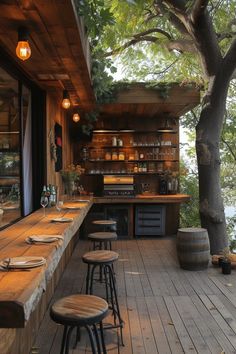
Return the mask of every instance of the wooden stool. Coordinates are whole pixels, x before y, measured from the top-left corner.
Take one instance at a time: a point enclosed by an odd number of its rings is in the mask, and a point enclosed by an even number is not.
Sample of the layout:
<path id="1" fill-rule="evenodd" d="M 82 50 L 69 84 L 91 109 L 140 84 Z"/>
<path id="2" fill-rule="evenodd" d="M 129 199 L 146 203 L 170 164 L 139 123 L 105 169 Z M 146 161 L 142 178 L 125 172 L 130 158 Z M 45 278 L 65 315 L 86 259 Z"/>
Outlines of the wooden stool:
<path id="1" fill-rule="evenodd" d="M 87 264 L 86 289 L 87 294 L 93 294 L 93 284 L 95 279 L 94 277 L 96 266 L 103 270 L 105 284 L 106 298 L 107 301 L 114 317 L 114 326 L 108 326 L 104 329 L 113 328 L 120 328 L 120 332 L 121 342 L 124 346 L 122 330 L 123 326 L 123 321 L 121 317 L 120 312 L 117 294 L 116 287 L 116 283 L 115 276 L 113 268 L 113 263 L 117 260 L 119 256 L 117 252 L 106 250 L 98 250 L 94 251 L 88 252 L 82 256 L 83 262 Z M 118 317 L 118 323 L 115 322 Z"/>
<path id="2" fill-rule="evenodd" d="M 104 249 L 106 250 L 109 248 L 110 251 L 112 249 L 112 245 L 111 242 L 117 240 L 117 236 L 116 232 L 96 232 L 88 234 L 88 239 L 92 241 L 93 243 L 93 250 L 95 250 L 97 248 L 101 249 L 100 250 Z"/>
<path id="3" fill-rule="evenodd" d="M 96 220 L 92 221 L 93 224 L 103 227 L 103 231 L 107 231 L 116 230 L 116 226 L 117 222 L 114 220 Z"/>
<path id="4" fill-rule="evenodd" d="M 62 341 L 60 354 L 69 354 L 69 345 L 71 334 L 74 328 L 85 327 L 88 333 L 90 341 L 93 354 L 101 354 L 101 348 L 97 329 L 96 324 L 99 324 L 101 337 L 102 347 L 103 353 L 106 354 L 106 350 L 103 333 L 103 329 L 102 320 L 107 316 L 108 312 L 108 303 L 103 299 L 99 297 L 91 295 L 83 295 L 78 294 L 65 297 L 55 302 L 52 306 L 50 310 L 50 315 L 53 321 L 60 324 L 64 326 L 63 338 Z"/>

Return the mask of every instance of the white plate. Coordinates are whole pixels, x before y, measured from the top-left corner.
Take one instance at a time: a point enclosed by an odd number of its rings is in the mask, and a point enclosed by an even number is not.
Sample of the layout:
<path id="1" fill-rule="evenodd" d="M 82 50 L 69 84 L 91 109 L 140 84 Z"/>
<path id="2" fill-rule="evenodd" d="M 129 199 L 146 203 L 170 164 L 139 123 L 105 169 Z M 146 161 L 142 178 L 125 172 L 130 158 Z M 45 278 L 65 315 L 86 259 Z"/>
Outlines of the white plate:
<path id="1" fill-rule="evenodd" d="M 30 256 L 26 257 L 17 257 L 7 258 L 1 261 L 0 264 L 3 268 L 31 268 L 40 266 L 46 263 L 46 259 L 42 257 Z"/>
<path id="2" fill-rule="evenodd" d="M 51 243 L 59 240 L 63 240 L 63 237 L 60 235 L 34 235 L 27 237 L 25 241 L 30 244 L 35 243 Z"/>
<path id="3" fill-rule="evenodd" d="M 90 201 L 88 200 L 79 199 L 77 200 L 72 201 L 75 202 L 81 202 L 88 203 Z"/>
<path id="4" fill-rule="evenodd" d="M 51 220 L 54 222 L 62 222 L 63 223 L 68 222 L 72 222 L 73 220 L 73 218 L 63 217 L 58 217 L 60 218 L 55 218 Z"/>

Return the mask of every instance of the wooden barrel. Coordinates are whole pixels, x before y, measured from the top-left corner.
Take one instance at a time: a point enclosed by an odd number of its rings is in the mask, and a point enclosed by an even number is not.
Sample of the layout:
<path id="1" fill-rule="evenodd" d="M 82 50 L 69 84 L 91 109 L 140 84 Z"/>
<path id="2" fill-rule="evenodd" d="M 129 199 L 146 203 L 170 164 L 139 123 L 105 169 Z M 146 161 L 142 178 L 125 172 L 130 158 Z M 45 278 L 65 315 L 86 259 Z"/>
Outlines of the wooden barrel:
<path id="1" fill-rule="evenodd" d="M 206 229 L 200 228 L 182 228 L 178 229 L 177 238 L 177 253 L 179 261 L 181 268 L 188 270 L 202 270 L 207 268 L 210 258 L 210 249 L 208 233 Z"/>

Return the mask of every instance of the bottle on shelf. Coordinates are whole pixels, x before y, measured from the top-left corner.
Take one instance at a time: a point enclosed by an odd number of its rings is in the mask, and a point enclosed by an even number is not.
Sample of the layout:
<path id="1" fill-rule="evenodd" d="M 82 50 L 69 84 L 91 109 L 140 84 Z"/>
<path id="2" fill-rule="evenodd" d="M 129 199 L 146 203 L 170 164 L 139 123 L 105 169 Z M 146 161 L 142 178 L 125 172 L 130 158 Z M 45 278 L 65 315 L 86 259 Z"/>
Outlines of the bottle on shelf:
<path id="1" fill-rule="evenodd" d="M 112 138 L 112 146 L 117 146 L 117 138 L 118 137 L 114 136 Z"/>

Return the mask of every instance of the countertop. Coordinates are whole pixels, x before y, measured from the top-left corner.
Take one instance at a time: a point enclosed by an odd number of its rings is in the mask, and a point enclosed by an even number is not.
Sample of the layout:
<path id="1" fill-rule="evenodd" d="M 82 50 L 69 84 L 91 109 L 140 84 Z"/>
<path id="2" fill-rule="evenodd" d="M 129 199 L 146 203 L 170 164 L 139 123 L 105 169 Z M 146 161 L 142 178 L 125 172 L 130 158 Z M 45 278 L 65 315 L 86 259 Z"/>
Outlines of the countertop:
<path id="1" fill-rule="evenodd" d="M 191 197 L 192 196 L 184 194 L 162 195 L 149 195 L 142 194 L 132 197 L 112 196 L 94 197 L 93 199 L 94 203 L 102 204 L 103 203 L 111 204 L 118 203 L 130 203 L 134 204 L 141 203 L 148 203 L 159 204 L 168 203 L 166 204 L 173 203 L 181 203 L 189 201 Z"/>
<path id="2" fill-rule="evenodd" d="M 8 258 L 23 256 L 40 256 L 46 258 L 46 264 L 40 267 L 32 268 L 28 271 L 22 270 L 0 270 L 0 328 L 23 328 L 36 307 L 52 276 L 67 246 L 80 227 L 92 204 L 92 197 L 88 203 L 77 203 L 81 210 L 67 209 L 63 209 L 60 216 L 65 216 L 73 218 L 73 222 L 65 223 L 52 222 L 52 219 L 59 216 L 55 208 L 46 208 L 46 217 L 43 217 L 43 210 L 40 209 L 11 226 L 5 229 L 0 232 L 0 260 Z M 39 234 L 55 235 L 62 234 L 63 240 L 45 244 L 29 244 L 24 240 L 31 235 L 41 235 Z"/>

